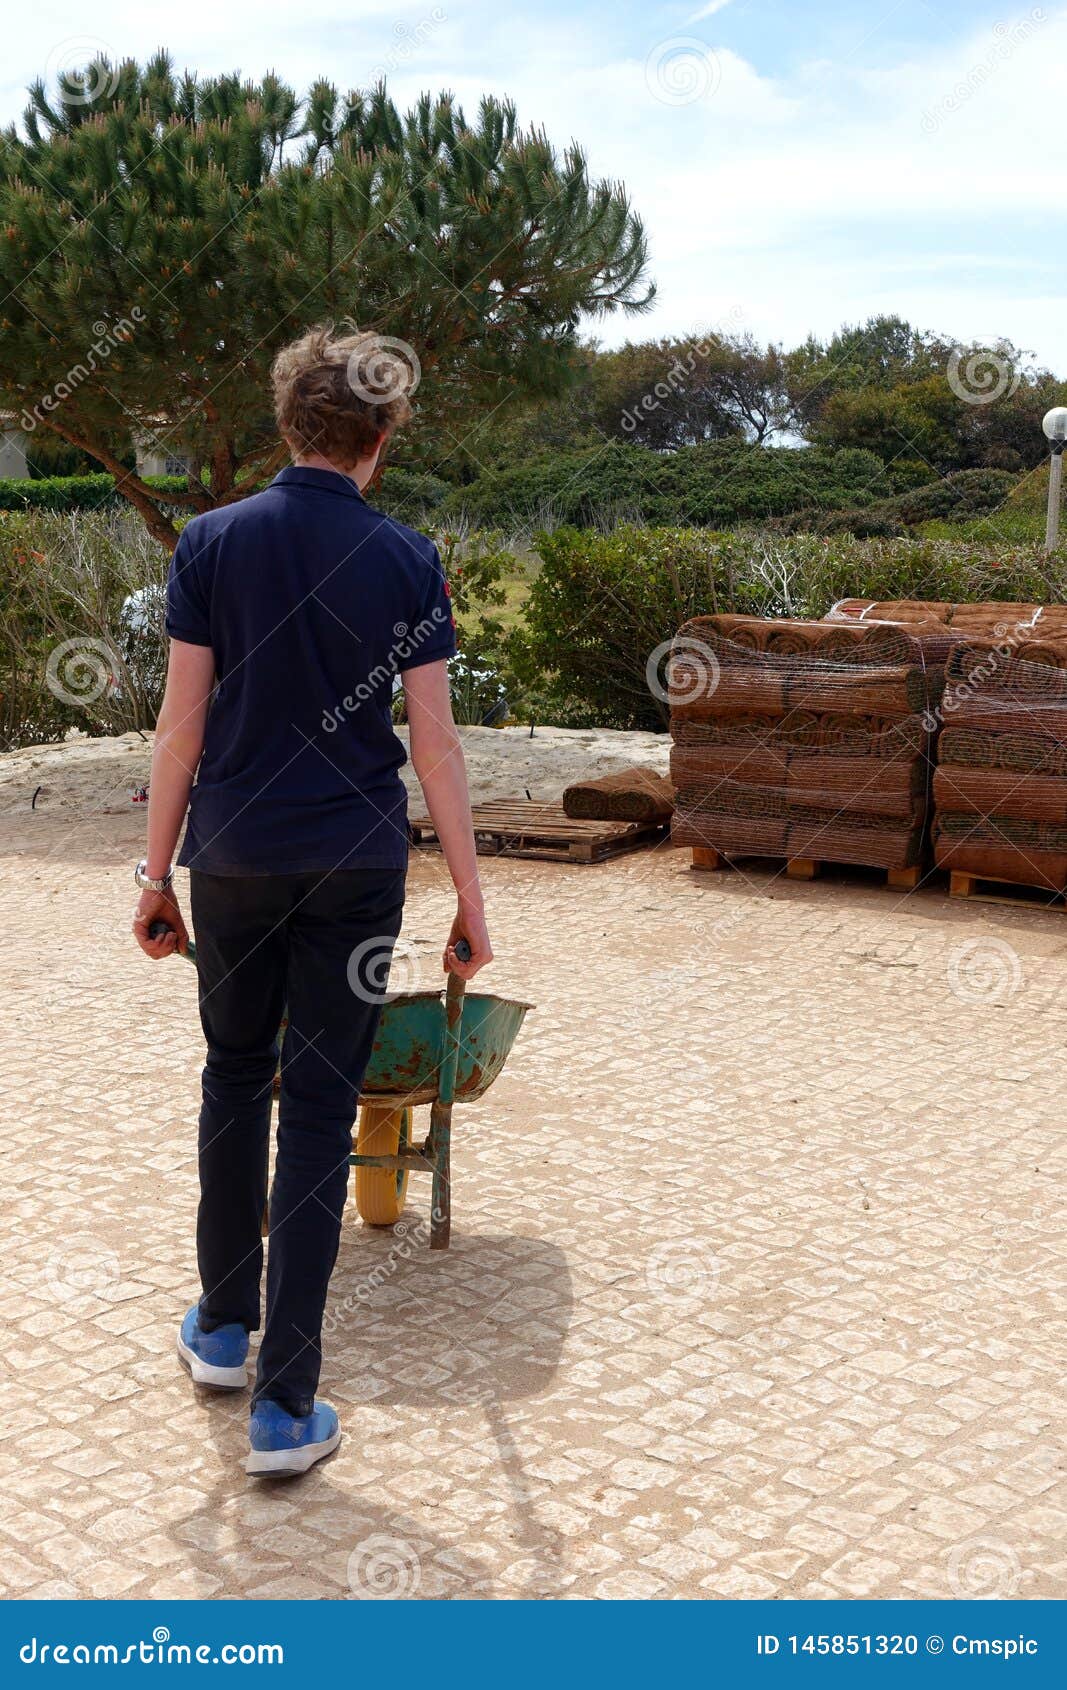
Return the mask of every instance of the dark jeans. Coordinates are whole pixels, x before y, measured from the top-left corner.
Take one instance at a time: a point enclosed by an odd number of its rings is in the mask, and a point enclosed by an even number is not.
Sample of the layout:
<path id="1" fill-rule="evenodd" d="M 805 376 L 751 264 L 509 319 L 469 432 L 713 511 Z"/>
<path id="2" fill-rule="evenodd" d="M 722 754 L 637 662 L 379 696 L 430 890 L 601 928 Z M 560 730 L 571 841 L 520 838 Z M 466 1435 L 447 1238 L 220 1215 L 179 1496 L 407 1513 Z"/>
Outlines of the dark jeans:
<path id="1" fill-rule="evenodd" d="M 208 1046 L 199 1129 L 200 1201 L 197 1226 L 198 1262 L 203 1290 L 199 1314 L 205 1330 L 233 1322 L 255 1331 L 260 1325 L 261 1220 L 266 1200 L 272 1090 L 283 1011 L 289 1016 L 283 1044 L 276 1162 L 270 1202 L 266 1319 L 253 1400 L 270 1397 L 296 1416 L 310 1411 L 321 1367 L 321 1327 L 328 1282 L 336 1259 L 358 1095 L 380 1017 L 380 997 L 402 916 L 405 870 L 365 870 L 241 877 L 191 872 L 191 909 L 196 941 L 201 1021 Z"/>

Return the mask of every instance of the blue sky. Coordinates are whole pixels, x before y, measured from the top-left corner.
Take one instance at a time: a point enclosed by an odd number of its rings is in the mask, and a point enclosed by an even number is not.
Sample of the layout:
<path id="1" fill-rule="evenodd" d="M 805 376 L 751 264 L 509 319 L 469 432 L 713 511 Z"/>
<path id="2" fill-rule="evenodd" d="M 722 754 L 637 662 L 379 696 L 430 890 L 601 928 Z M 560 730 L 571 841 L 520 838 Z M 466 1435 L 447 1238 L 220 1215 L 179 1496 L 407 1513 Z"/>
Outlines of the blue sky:
<path id="1" fill-rule="evenodd" d="M 602 341 L 723 328 L 790 343 L 881 311 L 898 311 L 916 323 L 964 339 L 1009 338 L 1065 374 L 1062 67 L 1067 58 L 1067 3 L 989 5 L 961 0 L 693 0 L 693 4 L 639 5 L 632 0 L 502 5 L 471 0 L 310 0 L 299 6 L 254 0 L 190 0 L 168 11 L 100 0 L 89 10 L 44 2 L 7 19 L 0 116 L 17 117 L 31 76 L 85 59 L 95 48 L 143 57 L 164 39 L 180 66 L 258 74 L 271 67 L 301 87 L 324 72 L 344 87 L 364 85 L 383 71 L 401 104 L 425 89 L 451 88 L 472 108 L 483 90 L 515 96 L 523 121 L 543 124 L 557 143 L 580 139 L 597 174 L 622 178 L 648 227 L 659 300 L 652 315 L 594 326 Z"/>

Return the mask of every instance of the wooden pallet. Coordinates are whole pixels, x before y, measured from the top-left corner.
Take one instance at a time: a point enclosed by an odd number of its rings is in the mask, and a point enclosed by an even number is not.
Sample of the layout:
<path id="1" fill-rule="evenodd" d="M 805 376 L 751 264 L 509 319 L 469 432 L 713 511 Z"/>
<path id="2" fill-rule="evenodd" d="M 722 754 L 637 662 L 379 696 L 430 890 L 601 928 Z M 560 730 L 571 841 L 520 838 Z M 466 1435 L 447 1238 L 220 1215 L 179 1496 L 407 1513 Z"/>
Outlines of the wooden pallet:
<path id="1" fill-rule="evenodd" d="M 845 863 L 824 863 L 819 860 L 806 858 L 785 859 L 787 878 L 799 880 L 811 880 L 819 875 L 823 867 L 838 868 L 849 867 Z M 734 860 L 711 848 L 692 847 L 692 865 L 694 869 L 717 870 L 734 867 Z M 887 887 L 908 891 L 916 888 L 922 876 L 922 870 L 919 864 L 908 868 L 885 870 Z M 759 858 L 754 860 L 766 862 L 782 861 L 782 858 Z"/>
<path id="2" fill-rule="evenodd" d="M 1042 886 L 1035 886 L 975 875 L 968 872 L 952 870 L 949 877 L 949 892 L 952 897 L 1010 905 L 1022 908 L 1067 910 L 1064 894 Z"/>
<path id="3" fill-rule="evenodd" d="M 561 804 L 522 800 L 497 800 L 474 806 L 472 812 L 476 847 L 479 854 L 532 858 L 571 863 L 593 863 L 665 841 L 670 831 L 664 824 L 576 820 L 566 816 Z M 421 816 L 410 822 L 414 844 L 439 849 L 439 842 L 431 820 Z"/>

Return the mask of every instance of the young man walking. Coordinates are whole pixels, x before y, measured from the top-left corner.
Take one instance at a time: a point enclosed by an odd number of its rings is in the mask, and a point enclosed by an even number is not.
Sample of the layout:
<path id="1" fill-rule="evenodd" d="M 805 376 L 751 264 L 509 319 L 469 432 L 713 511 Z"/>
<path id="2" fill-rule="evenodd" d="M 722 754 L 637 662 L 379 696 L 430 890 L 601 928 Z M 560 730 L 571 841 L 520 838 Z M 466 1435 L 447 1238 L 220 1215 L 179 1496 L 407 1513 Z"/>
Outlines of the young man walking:
<path id="1" fill-rule="evenodd" d="M 447 584 L 431 541 L 374 511 L 362 498 L 385 442 L 411 411 L 373 337 L 319 327 L 278 354 L 273 371 L 276 418 L 294 460 L 264 491 L 238 504 L 199 516 L 183 529 L 171 566 L 167 593 L 168 673 L 152 763 L 146 856 L 135 872 L 141 895 L 132 926 L 141 949 L 155 960 L 185 948 L 189 937 L 172 886 L 172 857 L 188 811 L 180 864 L 188 868 L 206 1059 L 199 1129 L 200 1200 L 196 1243 L 203 1294 L 181 1324 L 177 1350 L 197 1383 L 227 1389 L 245 1386 L 249 1334 L 260 1326 L 261 1239 L 278 1026 L 287 1009 L 270 1214 L 265 1326 L 254 1384 L 247 1471 L 260 1474 L 301 1473 L 336 1448 L 341 1436 L 335 1409 L 314 1397 L 320 1371 L 322 1318 L 348 1184 L 352 1126 L 403 907 L 407 849 L 404 750 L 392 727 L 393 678 L 404 683 L 412 759 L 457 892 L 457 910 L 444 951 L 444 967 L 469 979 L 492 959 L 478 878 L 464 761 L 450 706 L 446 663 L 456 648 Z M 461 938 L 471 947 L 469 962 L 455 955 Z"/>

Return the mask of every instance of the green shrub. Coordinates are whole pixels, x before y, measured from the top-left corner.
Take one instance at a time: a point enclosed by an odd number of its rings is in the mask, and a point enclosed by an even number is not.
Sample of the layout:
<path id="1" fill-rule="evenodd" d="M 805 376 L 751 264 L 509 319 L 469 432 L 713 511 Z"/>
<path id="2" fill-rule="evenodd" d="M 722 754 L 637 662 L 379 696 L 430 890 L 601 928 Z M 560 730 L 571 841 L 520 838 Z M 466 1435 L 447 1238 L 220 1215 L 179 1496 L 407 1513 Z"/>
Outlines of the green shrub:
<path id="1" fill-rule="evenodd" d="M 979 544 L 986 547 L 1011 547 L 1036 543 L 1044 539 L 1045 527 L 1044 513 L 1039 517 L 1029 511 L 1006 506 L 996 511 L 993 515 L 966 520 L 948 519 L 934 519 L 923 523 L 911 532 L 921 539 L 936 539 Z"/>
<path id="2" fill-rule="evenodd" d="M 775 591 L 740 578 L 749 574 L 748 546 L 738 537 L 697 529 L 651 529 L 624 525 L 608 535 L 567 527 L 535 538 L 543 566 L 531 585 L 523 629 L 511 639 L 511 655 L 520 680 L 543 702 L 545 720 L 557 720 L 555 705 L 568 725 L 597 725 L 621 728 L 663 728 L 668 715 L 663 701 L 650 690 L 646 669 L 654 651 L 653 667 L 662 682 L 667 644 L 682 621 L 702 611 L 736 607 L 759 610 Z"/>
<path id="3" fill-rule="evenodd" d="M 0 509 L 13 511 L 38 509 L 58 512 L 120 508 L 127 503 L 116 490 L 115 477 L 107 472 L 73 476 L 45 476 L 34 478 L 0 479 Z M 411 525 L 426 526 L 449 490 L 449 484 L 435 476 L 398 467 L 386 468 L 381 482 L 371 495 L 371 502 L 385 513 Z M 186 476 L 150 476 L 144 478 L 149 486 L 162 491 L 185 492 L 189 483 Z M 192 514 L 183 508 L 183 515 Z"/>
<path id="4" fill-rule="evenodd" d="M 911 491 L 939 479 L 937 471 L 922 458 L 893 457 L 885 464 L 886 472 L 895 494 Z"/>
<path id="5" fill-rule="evenodd" d="M 0 741 L 4 748 L 55 739 L 74 726 L 92 733 L 117 733 L 154 724 L 164 679 L 163 587 L 170 557 L 151 537 L 138 516 L 128 509 L 63 514 L 35 511 L 0 515 Z"/>
<path id="6" fill-rule="evenodd" d="M 1013 507 L 1007 503 L 1018 478 L 1006 470 L 978 469 L 957 472 L 902 494 L 893 499 L 853 509 L 826 511 L 811 508 L 794 512 L 771 523 L 770 527 L 782 533 L 851 534 L 857 538 L 902 537 L 917 527 L 932 537 L 980 538 L 989 541 L 1038 538 L 1033 520 L 1016 521 Z M 973 525 L 990 512 L 992 520 L 983 520 L 980 529 Z M 969 524 L 967 535 L 958 530 L 957 524 Z"/>
<path id="7" fill-rule="evenodd" d="M 368 493 L 369 502 L 384 513 L 410 526 L 428 527 L 449 490 L 449 484 L 433 474 L 412 471 L 398 466 L 386 468 L 379 484 Z"/>
<path id="8" fill-rule="evenodd" d="M 883 538 L 904 537 L 907 531 L 897 514 L 894 503 L 882 503 L 858 509 L 825 512 L 809 509 L 791 514 L 768 525 L 772 532 L 792 535 L 809 534 L 820 536 L 848 534 L 856 538 Z"/>
<path id="9" fill-rule="evenodd" d="M 721 441 L 664 454 L 617 441 L 585 450 L 545 454 L 509 469 L 487 473 L 467 486 L 453 489 L 443 502 L 441 513 L 480 526 L 523 528 L 561 523 L 580 527 L 605 526 L 620 520 L 665 525 L 724 527 L 755 523 L 808 507 L 826 510 L 860 506 L 891 496 L 892 488 L 881 461 L 868 451 L 772 448 Z"/>
<path id="10" fill-rule="evenodd" d="M 115 478 L 111 474 L 101 473 L 81 476 L 52 476 L 33 479 L 0 479 L 0 510 L 90 511 L 116 507 L 127 503 L 115 490 Z M 147 484 L 164 491 L 184 492 L 189 484 L 184 476 L 145 477 Z"/>
<path id="11" fill-rule="evenodd" d="M 954 513 L 951 519 L 935 518 L 923 524 L 919 532 L 926 538 L 957 538 L 992 544 L 1037 542 L 1044 539 L 1048 490 L 1048 463 L 1025 475 L 1016 478 L 1003 503 L 991 515 L 962 518 Z"/>
<path id="12" fill-rule="evenodd" d="M 691 615 L 720 611 L 821 618 L 840 598 L 1062 601 L 1067 593 L 1067 553 L 1046 558 L 1037 546 L 997 547 L 941 541 L 757 533 L 653 529 L 630 526 L 606 535 L 570 528 L 536 537 L 543 567 L 531 586 L 523 627 L 510 641 L 511 658 L 531 694 L 543 702 L 542 720 L 554 720 L 557 707 L 567 721 L 623 728 L 665 727 L 667 708 L 648 683 L 649 661 L 660 693 L 667 647 L 678 626 Z"/>
<path id="13" fill-rule="evenodd" d="M 910 526 L 915 526 L 925 521 L 938 518 L 966 520 L 995 511 L 1004 505 L 1018 478 L 1008 471 L 995 469 L 974 469 L 953 473 L 938 481 L 902 495 L 893 501 L 903 521 Z"/>

